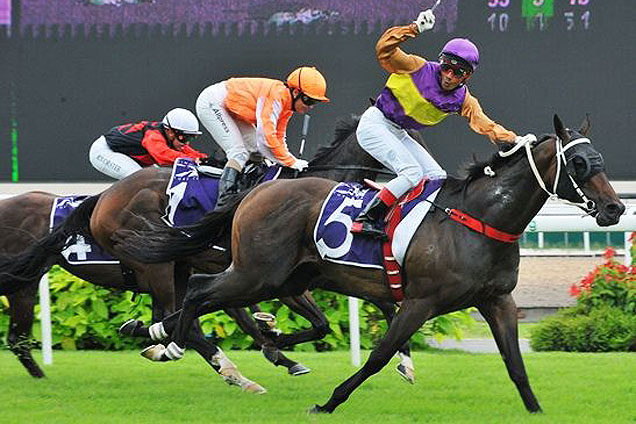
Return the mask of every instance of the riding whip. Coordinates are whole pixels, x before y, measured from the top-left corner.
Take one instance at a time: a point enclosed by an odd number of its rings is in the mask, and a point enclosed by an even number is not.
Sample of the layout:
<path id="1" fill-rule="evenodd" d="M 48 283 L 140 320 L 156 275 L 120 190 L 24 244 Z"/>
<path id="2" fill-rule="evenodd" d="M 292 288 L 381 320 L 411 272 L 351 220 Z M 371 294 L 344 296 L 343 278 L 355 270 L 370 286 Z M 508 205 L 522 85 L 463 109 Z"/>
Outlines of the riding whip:
<path id="1" fill-rule="evenodd" d="M 306 139 L 308 132 L 309 124 L 311 116 L 309 114 L 305 114 L 304 116 L 302 129 L 301 134 L 301 142 L 299 152 L 299 158 L 302 157 L 304 150 Z"/>

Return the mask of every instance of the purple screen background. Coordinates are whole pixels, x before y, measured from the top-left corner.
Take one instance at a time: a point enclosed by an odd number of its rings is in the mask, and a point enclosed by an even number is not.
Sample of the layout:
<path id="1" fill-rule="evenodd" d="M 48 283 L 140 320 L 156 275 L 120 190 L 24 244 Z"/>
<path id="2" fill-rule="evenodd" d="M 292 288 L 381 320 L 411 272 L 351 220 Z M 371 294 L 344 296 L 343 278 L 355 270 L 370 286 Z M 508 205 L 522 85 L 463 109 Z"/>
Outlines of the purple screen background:
<path id="1" fill-rule="evenodd" d="M 0 0 L 0 25 L 10 25 L 11 23 L 11 0 Z"/>
<path id="2" fill-rule="evenodd" d="M 355 34 L 359 32 L 363 24 L 379 23 L 382 27 L 391 22 L 406 24 L 414 19 L 420 11 L 432 6 L 436 0 L 402 0 L 398 1 L 380 0 L 238 0 L 55 0 L 23 0 L 21 6 L 21 18 L 20 25 L 22 29 L 38 27 L 44 25 L 48 32 L 53 25 L 62 26 L 70 25 L 75 33 L 77 26 L 83 24 L 85 32 L 94 25 L 102 34 L 104 25 L 108 25 L 111 33 L 118 24 L 125 28 L 135 24 L 160 25 L 164 31 L 171 26 L 174 32 L 184 24 L 190 34 L 196 24 L 200 28 L 210 25 L 215 35 L 223 26 L 228 27 L 235 25 L 240 35 L 248 31 L 252 35 L 288 24 L 321 24 L 330 29 L 335 24 L 353 25 Z M 457 17 L 457 0 L 443 0 L 435 11 L 437 19 L 436 29 L 449 32 L 454 30 Z"/>

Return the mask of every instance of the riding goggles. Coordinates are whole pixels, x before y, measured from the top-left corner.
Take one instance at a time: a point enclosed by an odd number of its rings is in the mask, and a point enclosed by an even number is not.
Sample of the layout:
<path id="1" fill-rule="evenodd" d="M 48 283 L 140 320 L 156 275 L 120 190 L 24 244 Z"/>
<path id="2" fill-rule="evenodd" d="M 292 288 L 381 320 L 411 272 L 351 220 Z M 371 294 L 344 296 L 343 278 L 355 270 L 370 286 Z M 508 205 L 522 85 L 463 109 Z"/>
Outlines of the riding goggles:
<path id="1" fill-rule="evenodd" d="M 184 144 L 188 144 L 198 136 L 197 134 L 188 134 L 177 131 L 175 131 L 175 136 L 178 141 Z"/>
<path id="2" fill-rule="evenodd" d="M 311 106 L 321 102 L 321 101 L 310 97 L 305 94 L 301 94 L 300 99 L 301 97 L 302 102 L 307 106 Z"/>
<path id="3" fill-rule="evenodd" d="M 447 72 L 447 71 L 451 70 L 456 77 L 461 78 L 465 77 L 471 73 L 471 71 L 460 65 L 458 61 L 445 57 L 440 57 L 440 67 L 443 72 Z"/>

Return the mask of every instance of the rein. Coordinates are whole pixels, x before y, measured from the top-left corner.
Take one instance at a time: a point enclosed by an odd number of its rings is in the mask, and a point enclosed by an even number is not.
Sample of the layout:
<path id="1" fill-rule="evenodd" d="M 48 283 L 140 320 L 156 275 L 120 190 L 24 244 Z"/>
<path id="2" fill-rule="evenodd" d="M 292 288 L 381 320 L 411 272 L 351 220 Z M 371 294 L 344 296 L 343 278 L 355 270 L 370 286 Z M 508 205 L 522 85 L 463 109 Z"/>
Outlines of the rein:
<path id="1" fill-rule="evenodd" d="M 382 169 L 363 166 L 351 165 L 311 165 L 311 163 L 305 172 L 314 171 L 342 170 L 349 171 L 359 171 L 374 172 L 380 174 L 388 175 L 390 176 L 396 174 L 392 172 L 384 169 Z"/>

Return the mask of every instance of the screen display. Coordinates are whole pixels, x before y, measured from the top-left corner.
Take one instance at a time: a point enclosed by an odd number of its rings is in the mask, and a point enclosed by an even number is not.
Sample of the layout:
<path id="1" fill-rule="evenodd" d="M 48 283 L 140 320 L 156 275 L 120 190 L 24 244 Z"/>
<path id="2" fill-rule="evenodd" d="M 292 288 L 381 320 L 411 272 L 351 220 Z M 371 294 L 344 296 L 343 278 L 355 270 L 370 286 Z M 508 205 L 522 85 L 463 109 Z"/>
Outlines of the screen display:
<path id="1" fill-rule="evenodd" d="M 179 27 L 184 24 L 190 31 L 196 24 L 200 27 L 211 25 L 213 31 L 218 32 L 221 26 L 235 25 L 240 33 L 258 33 L 261 27 L 264 31 L 290 24 L 304 25 L 322 23 L 328 26 L 340 23 L 353 24 L 356 31 L 360 30 L 363 23 L 379 23 L 383 26 L 392 21 L 407 22 L 414 19 L 420 11 L 433 6 L 436 0 L 399 1 L 371 0 L 186 0 L 22 0 L 20 26 L 83 25 L 113 26 L 120 25 L 124 27 L 136 24 L 143 24 Z M 442 0 L 436 7 L 437 26 L 450 32 L 454 29 L 457 18 L 458 0 Z"/>
<path id="2" fill-rule="evenodd" d="M 0 26 L 4 25 L 8 25 L 7 26 L 11 25 L 11 0 L 0 0 Z"/>

